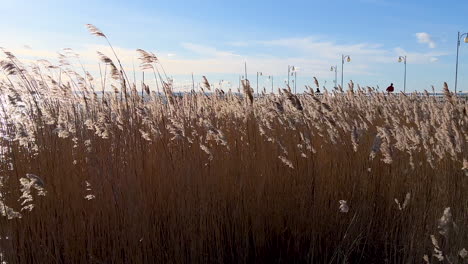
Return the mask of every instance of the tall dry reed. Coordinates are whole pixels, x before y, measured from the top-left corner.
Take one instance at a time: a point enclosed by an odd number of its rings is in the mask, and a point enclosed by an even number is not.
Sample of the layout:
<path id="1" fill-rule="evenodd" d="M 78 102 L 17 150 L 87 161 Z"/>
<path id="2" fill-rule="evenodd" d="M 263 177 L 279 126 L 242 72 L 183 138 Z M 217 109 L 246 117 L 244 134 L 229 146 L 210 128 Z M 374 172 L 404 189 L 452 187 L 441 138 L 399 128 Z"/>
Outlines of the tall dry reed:
<path id="1" fill-rule="evenodd" d="M 100 61 L 110 69 L 97 78 L 75 70 L 66 53 L 62 54 L 58 66 L 44 60 L 27 66 L 9 52 L 1 63 L 3 77 L 0 82 L 1 117 L 0 130 L 1 158 L 0 169 L 0 260 L 9 263 L 424 263 L 465 263 L 467 258 L 468 184 L 468 128 L 467 101 L 452 94 L 445 84 L 445 100 L 438 100 L 427 93 L 386 95 L 372 87 L 356 88 L 352 82 L 347 93 L 341 87 L 318 96 L 311 90 L 299 96 L 288 89 L 254 98 L 249 82 L 244 82 L 242 96 L 231 91 L 213 90 L 205 77 L 201 91 L 177 96 L 155 54 L 138 49 L 143 69 L 157 80 L 157 87 L 130 83 L 115 51 L 111 57 L 99 52 Z M 107 36 L 94 26 L 89 25 L 90 32 L 108 41 Z"/>

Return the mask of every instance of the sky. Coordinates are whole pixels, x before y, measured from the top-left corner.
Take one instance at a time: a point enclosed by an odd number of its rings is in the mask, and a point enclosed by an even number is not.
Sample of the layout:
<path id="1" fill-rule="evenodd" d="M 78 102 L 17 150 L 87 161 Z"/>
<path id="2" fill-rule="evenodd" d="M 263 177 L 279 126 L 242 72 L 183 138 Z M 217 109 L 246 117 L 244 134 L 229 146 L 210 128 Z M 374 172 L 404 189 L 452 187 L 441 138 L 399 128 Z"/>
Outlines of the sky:
<path id="1" fill-rule="evenodd" d="M 147 0 L 125 1 L 117 0 L 88 1 L 58 1 L 52 0 L 30 1 L 18 0 L 12 1 L 0 0 L 0 12 L 2 20 L 0 24 L 0 46 L 12 52 L 26 62 L 37 59 L 55 60 L 63 48 L 71 48 L 80 55 L 86 68 L 95 72 L 98 67 L 98 50 L 111 55 L 104 39 L 90 35 L 84 25 L 88 23 L 94 24 L 107 35 L 126 68 L 130 71 L 139 64 L 138 55 L 135 50 L 139 48 L 155 53 L 169 76 L 173 77 L 176 89 L 186 89 L 192 85 L 191 73 L 198 84 L 204 74 L 212 82 L 224 89 L 237 89 L 247 63 L 247 76 L 255 90 L 257 85 L 257 72 L 262 72 L 257 86 L 271 90 L 272 84 L 268 76 L 273 76 L 273 89 L 284 88 L 289 64 L 297 68 L 297 92 L 303 91 L 305 85 L 313 86 L 313 77 L 317 77 L 321 86 L 331 89 L 334 85 L 335 72 L 330 71 L 330 66 L 338 66 L 338 85 L 341 81 L 341 58 L 342 54 L 351 56 L 351 61 L 344 64 L 343 78 L 345 85 L 351 80 L 362 86 L 379 86 L 381 90 L 394 83 L 396 91 L 403 90 L 404 64 L 398 62 L 398 56 L 407 56 L 407 92 L 429 90 L 433 84 L 439 91 L 445 81 L 452 90 L 454 85 L 457 31 L 468 32 L 468 20 L 466 16 L 468 1 L 388 0 L 266 1 L 204 1 L 153 1 Z M 460 45 L 458 91 L 468 91 L 468 44 Z"/>

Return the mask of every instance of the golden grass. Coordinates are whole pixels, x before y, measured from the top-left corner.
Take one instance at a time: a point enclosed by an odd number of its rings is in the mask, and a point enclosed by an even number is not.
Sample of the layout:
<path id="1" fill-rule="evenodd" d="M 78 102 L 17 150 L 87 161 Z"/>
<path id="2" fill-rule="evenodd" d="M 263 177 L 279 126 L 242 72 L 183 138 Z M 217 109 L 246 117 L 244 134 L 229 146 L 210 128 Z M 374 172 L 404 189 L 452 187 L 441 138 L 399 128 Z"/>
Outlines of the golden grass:
<path id="1" fill-rule="evenodd" d="M 319 96 L 310 91 L 301 95 L 292 94 L 289 89 L 255 98 L 248 81 L 244 82 L 243 97 L 228 91 L 197 92 L 178 97 L 173 94 L 171 81 L 166 79 L 155 55 L 139 49 L 144 69 L 151 72 L 161 85 L 164 96 L 159 96 L 144 85 L 147 101 L 142 99 L 135 84 L 130 84 L 121 65 L 105 55 L 99 56 L 112 70 L 95 80 L 89 73 L 83 76 L 64 63 L 58 66 L 39 64 L 27 69 L 10 52 L 1 64 L 5 77 L 0 83 L 2 110 L 1 134 L 0 191 L 0 258 L 10 263 L 423 263 L 425 257 L 430 262 L 466 263 L 468 207 L 467 147 L 468 131 L 467 101 L 455 96 L 445 87 L 445 100 L 438 101 L 428 95 L 386 95 L 370 87 L 356 89 L 352 83 L 346 93 L 340 89 Z M 92 26 L 93 35 L 107 37 Z M 111 91 L 99 97 L 96 90 Z M 211 89 L 205 77 L 206 89 Z"/>

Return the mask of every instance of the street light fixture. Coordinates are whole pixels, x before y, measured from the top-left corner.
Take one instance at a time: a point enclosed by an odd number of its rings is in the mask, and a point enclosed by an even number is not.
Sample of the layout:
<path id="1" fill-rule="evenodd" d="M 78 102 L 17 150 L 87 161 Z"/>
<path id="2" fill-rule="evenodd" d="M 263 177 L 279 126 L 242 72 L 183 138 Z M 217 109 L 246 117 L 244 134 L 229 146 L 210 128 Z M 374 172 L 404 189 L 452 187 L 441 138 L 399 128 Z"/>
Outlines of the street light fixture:
<path id="1" fill-rule="evenodd" d="M 259 80 L 259 76 L 263 76 L 262 72 L 257 72 L 257 97 L 259 94 L 258 90 L 259 84 L 258 85 Z"/>
<path id="2" fill-rule="evenodd" d="M 337 89 L 337 66 L 331 66 L 330 71 L 334 71 L 335 73 L 335 79 L 334 81 L 335 87 L 333 88 Z"/>
<path id="3" fill-rule="evenodd" d="M 341 86 L 343 89 L 343 72 L 345 60 L 345 58 L 348 63 L 351 62 L 351 59 L 349 55 L 342 55 L 342 69 L 341 74 L 342 72 L 341 81 Z"/>
<path id="4" fill-rule="evenodd" d="M 240 91 L 242 84 L 242 80 L 244 80 L 244 76 L 242 75 L 240 75 L 239 78 L 239 88 L 238 88 Z"/>
<path id="5" fill-rule="evenodd" d="M 399 63 L 403 62 L 404 64 L 404 93 L 406 93 L 406 81 L 407 65 L 407 56 L 399 56 L 398 61 Z"/>
<path id="6" fill-rule="evenodd" d="M 271 80 L 271 92 L 273 93 L 274 92 L 273 89 L 273 75 L 271 75 L 267 77 L 269 78 L 267 79 Z"/>
<path id="7" fill-rule="evenodd" d="M 247 77 L 247 67 L 246 62 L 244 63 L 245 69 L 244 67 L 245 73 L 245 79 L 249 79 Z"/>
<path id="8" fill-rule="evenodd" d="M 293 82 L 294 80 L 294 92 L 296 95 L 297 91 L 297 68 L 295 68 L 294 72 L 293 72 L 295 80 L 294 78 Z"/>
<path id="9" fill-rule="evenodd" d="M 290 73 L 295 71 L 295 66 L 288 65 L 288 78 L 287 83 L 289 87 L 290 81 L 290 74 L 292 77 L 292 73 Z"/>
<path id="10" fill-rule="evenodd" d="M 294 93 L 297 93 L 297 72 L 299 69 L 299 68 L 295 66 L 291 66 L 290 69 L 290 76 L 294 76 L 294 80 L 292 80 L 293 84 L 293 89 Z M 288 75 L 288 85 L 289 83 L 289 73 Z"/>
<path id="11" fill-rule="evenodd" d="M 456 65 L 455 82 L 455 94 L 457 94 L 457 88 L 458 70 L 458 66 L 459 48 L 461 43 L 461 39 L 465 36 L 464 41 L 466 43 L 468 43 L 468 33 L 460 34 L 460 32 L 458 32 L 457 43 L 457 48 L 456 61 Z"/>

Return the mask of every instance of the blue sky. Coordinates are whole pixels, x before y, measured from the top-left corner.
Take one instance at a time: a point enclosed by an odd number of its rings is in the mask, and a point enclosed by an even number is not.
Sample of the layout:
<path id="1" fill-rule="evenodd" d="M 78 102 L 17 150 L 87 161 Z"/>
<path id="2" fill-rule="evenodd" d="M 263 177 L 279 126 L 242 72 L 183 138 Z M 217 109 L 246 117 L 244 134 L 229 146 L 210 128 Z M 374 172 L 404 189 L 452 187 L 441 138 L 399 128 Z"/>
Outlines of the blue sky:
<path id="1" fill-rule="evenodd" d="M 284 86 L 288 64 L 298 66 L 298 91 L 303 90 L 304 84 L 313 84 L 312 77 L 316 76 L 322 85 L 333 87 L 334 74 L 328 70 L 335 64 L 341 70 L 341 54 L 349 54 L 353 61 L 344 65 L 344 82 L 351 80 L 362 85 L 386 87 L 392 81 L 398 90 L 403 89 L 403 64 L 396 62 L 399 55 L 408 55 L 408 91 L 428 89 L 434 84 L 439 90 L 445 80 L 453 88 L 457 31 L 468 32 L 468 20 L 466 16 L 468 1 L 337 0 L 321 1 L 176 1 L 55 1 L 51 0 L 35 1 L 1 1 L 0 10 L 2 17 L 0 46 L 12 51 L 20 58 L 35 59 L 42 57 L 52 60 L 60 49 L 69 47 L 80 53 L 88 68 L 94 69 L 98 62 L 95 50 L 107 51 L 103 40 L 89 35 L 83 25 L 87 23 L 94 24 L 107 34 L 127 67 L 138 64 L 136 49 L 140 48 L 155 52 L 168 72 L 179 87 L 190 82 L 193 71 L 197 82 L 205 74 L 213 84 L 224 79 L 223 87 L 237 88 L 239 75 L 243 74 L 243 62 L 247 61 L 248 77 L 256 87 L 256 72 L 260 71 L 267 75 L 274 75 L 274 87 Z M 468 44 L 461 45 L 460 55 L 459 90 L 468 91 Z M 271 84 L 264 76 L 259 82 L 260 87 L 266 86 L 270 90 Z M 342 73 L 338 72 L 338 84 Z"/>

